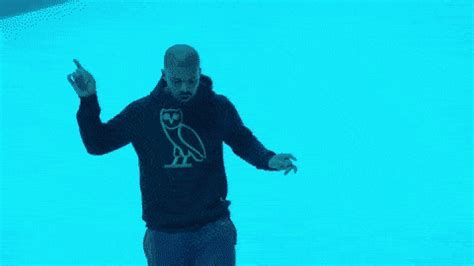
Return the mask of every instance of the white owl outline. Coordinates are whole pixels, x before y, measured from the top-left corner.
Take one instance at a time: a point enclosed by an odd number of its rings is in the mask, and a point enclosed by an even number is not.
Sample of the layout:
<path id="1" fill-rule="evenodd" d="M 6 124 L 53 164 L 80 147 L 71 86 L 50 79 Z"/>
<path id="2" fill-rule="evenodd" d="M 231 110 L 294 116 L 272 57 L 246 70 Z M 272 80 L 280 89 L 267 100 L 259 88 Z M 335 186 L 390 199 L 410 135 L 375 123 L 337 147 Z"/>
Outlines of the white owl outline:
<path id="1" fill-rule="evenodd" d="M 193 166 L 192 164 L 187 162 L 190 156 L 197 162 L 201 162 L 207 157 L 205 147 L 200 137 L 196 132 L 196 131 L 189 126 L 183 123 L 183 113 L 181 109 L 177 108 L 162 108 L 160 112 L 160 122 L 166 136 L 173 146 L 173 154 L 174 158 L 172 164 L 165 164 L 163 168 L 189 168 Z M 182 134 L 186 134 L 186 137 L 195 138 L 190 141 L 186 141 Z M 195 147 L 188 142 L 196 142 L 197 140 L 199 147 Z M 182 159 L 182 163 L 177 163 L 181 157 Z"/>

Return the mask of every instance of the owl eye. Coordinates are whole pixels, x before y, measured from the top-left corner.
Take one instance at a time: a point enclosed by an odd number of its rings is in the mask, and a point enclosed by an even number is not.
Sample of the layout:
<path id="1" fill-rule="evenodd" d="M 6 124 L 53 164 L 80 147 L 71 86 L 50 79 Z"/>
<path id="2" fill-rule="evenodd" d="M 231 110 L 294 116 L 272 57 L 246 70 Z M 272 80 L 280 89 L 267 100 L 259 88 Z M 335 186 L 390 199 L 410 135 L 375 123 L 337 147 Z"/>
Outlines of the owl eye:
<path id="1" fill-rule="evenodd" d="M 179 114 L 175 113 L 173 115 L 173 119 L 178 119 L 179 118 Z"/>
<path id="2" fill-rule="evenodd" d="M 170 117 L 170 114 L 168 113 L 166 113 L 163 115 L 164 119 L 168 119 L 169 121 Z"/>

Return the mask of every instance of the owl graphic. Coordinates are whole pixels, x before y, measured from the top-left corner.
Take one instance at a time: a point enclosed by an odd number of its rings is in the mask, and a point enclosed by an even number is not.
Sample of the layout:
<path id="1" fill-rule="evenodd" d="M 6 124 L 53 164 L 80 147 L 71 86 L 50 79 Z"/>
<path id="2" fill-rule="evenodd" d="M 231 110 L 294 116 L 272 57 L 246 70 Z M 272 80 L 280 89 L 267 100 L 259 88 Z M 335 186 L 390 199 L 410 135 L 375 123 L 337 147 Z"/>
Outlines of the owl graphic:
<path id="1" fill-rule="evenodd" d="M 181 109 L 170 109 L 162 108 L 160 114 L 160 120 L 164 133 L 173 146 L 173 153 L 174 159 L 172 163 L 164 165 L 164 168 L 187 168 L 192 167 L 192 163 L 187 162 L 191 156 L 195 161 L 200 162 L 206 158 L 206 150 L 198 134 L 189 126 L 183 123 L 183 114 Z"/>

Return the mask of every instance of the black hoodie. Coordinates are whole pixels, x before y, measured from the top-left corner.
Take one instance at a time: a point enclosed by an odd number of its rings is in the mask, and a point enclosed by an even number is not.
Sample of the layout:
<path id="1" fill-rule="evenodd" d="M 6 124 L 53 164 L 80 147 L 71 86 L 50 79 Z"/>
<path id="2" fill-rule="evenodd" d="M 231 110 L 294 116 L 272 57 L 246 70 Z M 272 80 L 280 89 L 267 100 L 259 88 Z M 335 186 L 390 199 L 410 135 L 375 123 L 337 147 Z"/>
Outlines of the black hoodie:
<path id="1" fill-rule="evenodd" d="M 80 105 L 76 115 L 82 140 L 88 153 L 95 155 L 103 155 L 131 143 L 138 155 L 140 178 L 140 187 L 142 199 L 142 217 L 148 228 L 169 232 L 193 230 L 205 224 L 230 215 L 229 206 L 231 202 L 227 198 L 227 180 L 223 160 L 223 143 L 229 145 L 234 153 L 258 169 L 277 171 L 268 167 L 268 161 L 276 153 L 265 148 L 243 123 L 235 107 L 228 98 L 213 91 L 212 81 L 208 76 L 201 74 L 199 86 L 195 95 L 187 102 L 179 102 L 166 89 L 166 81 L 162 77 L 150 94 L 134 101 L 128 105 L 118 114 L 107 122 L 103 124 L 99 118 L 100 112 L 97 94 L 80 98 Z"/>

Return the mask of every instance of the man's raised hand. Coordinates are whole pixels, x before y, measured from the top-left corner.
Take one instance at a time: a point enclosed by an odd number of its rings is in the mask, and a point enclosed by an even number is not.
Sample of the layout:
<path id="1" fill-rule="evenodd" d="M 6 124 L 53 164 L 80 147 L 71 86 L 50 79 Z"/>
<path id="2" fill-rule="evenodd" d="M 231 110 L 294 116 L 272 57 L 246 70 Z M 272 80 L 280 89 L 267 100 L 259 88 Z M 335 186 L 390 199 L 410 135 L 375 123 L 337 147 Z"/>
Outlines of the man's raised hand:
<path id="1" fill-rule="evenodd" d="M 96 93 L 96 82 L 93 76 L 86 70 L 82 66 L 77 59 L 73 59 L 73 61 L 77 67 L 76 71 L 72 73 L 67 75 L 67 78 L 79 97 L 86 97 Z"/>

